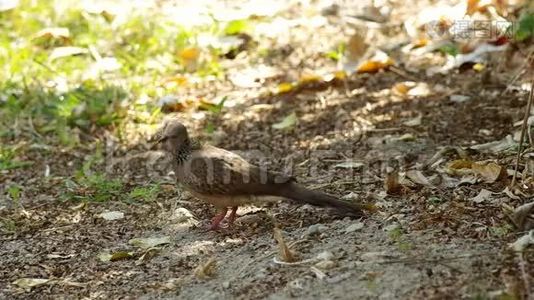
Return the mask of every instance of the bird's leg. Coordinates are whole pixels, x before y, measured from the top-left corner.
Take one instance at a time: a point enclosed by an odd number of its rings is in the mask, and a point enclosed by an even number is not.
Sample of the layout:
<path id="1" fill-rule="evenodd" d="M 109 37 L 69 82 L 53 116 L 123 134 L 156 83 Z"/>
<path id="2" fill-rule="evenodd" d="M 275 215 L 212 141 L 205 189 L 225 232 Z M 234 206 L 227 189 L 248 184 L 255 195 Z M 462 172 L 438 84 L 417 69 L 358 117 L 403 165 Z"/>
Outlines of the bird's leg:
<path id="1" fill-rule="evenodd" d="M 228 224 L 229 226 L 233 225 L 234 222 L 236 218 L 236 214 L 238 207 L 239 206 L 233 206 L 230 214 L 228 218 Z"/>
<path id="2" fill-rule="evenodd" d="M 225 209 L 221 209 L 220 213 L 216 215 L 216 216 L 212 218 L 212 222 L 210 228 L 210 230 L 217 230 L 221 228 L 220 225 L 221 222 L 225 217 L 228 210 L 227 208 L 223 208 Z"/>

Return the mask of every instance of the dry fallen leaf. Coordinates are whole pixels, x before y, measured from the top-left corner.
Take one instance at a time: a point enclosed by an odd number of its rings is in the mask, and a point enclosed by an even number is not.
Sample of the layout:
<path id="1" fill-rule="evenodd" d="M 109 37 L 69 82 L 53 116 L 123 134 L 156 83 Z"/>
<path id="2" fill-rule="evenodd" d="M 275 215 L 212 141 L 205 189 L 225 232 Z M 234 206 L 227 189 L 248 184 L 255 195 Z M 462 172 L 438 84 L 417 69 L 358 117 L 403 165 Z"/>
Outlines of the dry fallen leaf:
<path id="1" fill-rule="evenodd" d="M 471 167 L 473 163 L 472 161 L 463 159 L 458 159 L 460 160 L 455 160 L 448 163 L 445 169 L 446 172 L 451 175 L 462 176 L 471 175 L 473 172 L 471 168 Z"/>
<path id="2" fill-rule="evenodd" d="M 168 236 L 165 236 L 161 237 L 156 237 L 140 238 L 136 238 L 129 240 L 129 244 L 145 249 L 147 249 L 162 245 L 171 243 L 171 238 Z"/>
<path id="3" fill-rule="evenodd" d="M 532 213 L 534 208 L 534 202 L 529 202 L 531 203 L 527 203 L 520 206 L 515 209 L 510 217 L 511 220 L 518 229 L 523 231 L 525 230 L 529 230 L 533 228 L 534 228 L 534 223 L 531 216 Z"/>
<path id="4" fill-rule="evenodd" d="M 353 161 L 349 160 L 344 162 L 336 164 L 334 167 L 336 168 L 347 169 L 358 169 L 362 168 L 365 164 L 363 162 L 359 161 Z"/>
<path id="5" fill-rule="evenodd" d="M 472 201 L 476 203 L 480 203 L 485 202 L 485 201 L 490 199 L 493 194 L 494 193 L 490 191 L 485 189 L 482 189 L 477 196 L 474 197 L 470 199 Z"/>
<path id="6" fill-rule="evenodd" d="M 29 289 L 49 283 L 51 281 L 50 279 L 34 278 L 21 278 L 12 282 L 12 284 L 25 289 Z"/>
<path id="7" fill-rule="evenodd" d="M 104 212 L 99 215 L 99 217 L 109 221 L 116 220 L 124 218 L 124 213 L 119 211 L 107 211 L 109 212 Z"/>
<path id="8" fill-rule="evenodd" d="M 347 77 L 347 73 L 343 70 L 339 70 L 341 71 L 337 71 L 332 74 L 334 79 L 341 80 L 345 80 Z"/>
<path id="9" fill-rule="evenodd" d="M 294 112 L 284 118 L 281 122 L 273 124 L 272 127 L 272 128 L 277 129 L 288 129 L 294 127 L 294 126 L 297 122 L 297 118 L 295 113 Z"/>
<path id="10" fill-rule="evenodd" d="M 133 253 L 131 252 L 122 251 L 118 251 L 113 253 L 103 252 L 98 254 L 99 261 L 106 262 L 112 261 L 111 262 L 128 259 L 133 257 Z"/>
<path id="11" fill-rule="evenodd" d="M 418 116 L 409 120 L 404 121 L 403 124 L 403 125 L 411 127 L 418 126 L 422 124 L 422 115 L 418 115 Z"/>
<path id="12" fill-rule="evenodd" d="M 492 183 L 498 180 L 506 177 L 506 170 L 497 164 L 492 162 L 486 164 L 475 162 L 477 163 L 473 163 L 471 167 L 473 171 L 483 179 L 487 183 Z"/>
<path id="13" fill-rule="evenodd" d="M 49 57 L 49 60 L 52 61 L 56 59 L 71 56 L 77 55 L 84 54 L 88 53 L 88 50 L 84 48 L 70 46 L 67 46 L 63 47 L 57 47 L 53 49 Z"/>
<path id="14" fill-rule="evenodd" d="M 432 182 L 420 171 L 418 170 L 410 170 L 406 172 L 406 177 L 407 177 L 412 181 L 415 183 L 426 186 L 433 186 Z"/>
<path id="15" fill-rule="evenodd" d="M 514 243 L 510 243 L 509 246 L 511 248 L 515 251 L 520 252 L 524 251 L 529 245 L 534 244 L 534 231 L 531 230 L 526 234 L 517 239 Z"/>
<path id="16" fill-rule="evenodd" d="M 177 75 L 175 76 L 169 77 L 163 80 L 162 83 L 166 88 L 171 88 L 181 86 L 186 86 L 189 82 L 187 81 L 189 81 L 187 77 L 183 75 Z"/>
<path id="17" fill-rule="evenodd" d="M 381 51 L 377 51 L 377 53 L 371 58 L 361 63 L 356 69 L 358 73 L 374 73 L 391 66 L 394 65 L 394 61 L 385 53 Z"/>
<path id="18" fill-rule="evenodd" d="M 278 228 L 274 228 L 273 234 L 276 241 L 277 241 L 279 249 L 279 258 L 284 262 L 294 262 L 297 260 L 294 253 L 290 250 L 285 241 L 282 234 L 281 230 Z"/>
<path id="19" fill-rule="evenodd" d="M 278 86 L 278 93 L 281 93 L 279 94 L 290 92 L 296 85 L 292 83 L 286 82 L 282 83 L 281 82 Z"/>
<path id="20" fill-rule="evenodd" d="M 48 27 L 50 28 L 45 28 L 41 30 L 36 33 L 34 39 L 63 39 L 68 40 L 70 37 L 70 32 L 68 28 L 64 27 Z"/>
<path id="21" fill-rule="evenodd" d="M 396 83 L 392 88 L 392 93 L 400 96 L 404 96 L 407 94 L 411 87 L 407 84 L 404 82 L 398 82 L 400 83 Z"/>
<path id="22" fill-rule="evenodd" d="M 342 62 L 342 68 L 350 73 L 354 71 L 356 66 L 360 63 L 360 60 L 364 57 L 367 52 L 369 48 L 369 44 L 366 42 L 367 28 L 362 26 L 357 28 L 355 33 L 348 40 L 343 58 L 340 62 Z"/>
<path id="23" fill-rule="evenodd" d="M 216 265 L 216 261 L 215 258 L 211 257 L 207 262 L 199 264 L 194 270 L 194 274 L 197 278 L 201 279 L 205 279 L 211 277 L 215 274 Z"/>
<path id="24" fill-rule="evenodd" d="M 188 47 L 179 52 L 179 57 L 182 59 L 187 62 L 197 60 L 200 54 L 200 49 L 199 49 L 196 47 Z"/>
<path id="25" fill-rule="evenodd" d="M 471 16 L 476 12 L 477 12 L 479 8 L 479 4 L 480 0 L 467 0 L 466 15 Z"/>
<path id="26" fill-rule="evenodd" d="M 481 152 L 488 153 L 498 153 L 506 150 L 516 146 L 517 144 L 514 140 L 512 136 L 513 135 L 507 135 L 507 136 L 500 140 L 487 143 L 470 146 L 470 148 Z"/>
<path id="27" fill-rule="evenodd" d="M 314 83 L 323 81 L 323 79 L 321 76 L 314 74 L 304 74 L 299 78 L 299 82 L 298 80 L 299 85 L 311 83 Z"/>
<path id="28" fill-rule="evenodd" d="M 398 194 L 402 192 L 403 188 L 401 184 L 399 182 L 399 175 L 397 171 L 393 171 L 387 173 L 385 178 L 384 187 L 388 195 L 389 194 Z"/>

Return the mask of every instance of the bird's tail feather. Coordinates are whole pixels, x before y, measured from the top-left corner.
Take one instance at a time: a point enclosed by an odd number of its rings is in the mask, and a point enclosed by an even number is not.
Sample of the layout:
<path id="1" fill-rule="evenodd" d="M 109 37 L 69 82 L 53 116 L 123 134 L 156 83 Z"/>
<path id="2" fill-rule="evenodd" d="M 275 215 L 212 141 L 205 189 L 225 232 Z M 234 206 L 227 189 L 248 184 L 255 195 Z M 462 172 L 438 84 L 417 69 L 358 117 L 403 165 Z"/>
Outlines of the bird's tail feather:
<path id="1" fill-rule="evenodd" d="M 318 191 L 308 189 L 296 183 L 292 182 L 275 189 L 275 196 L 281 196 L 300 203 L 307 203 L 315 206 L 328 207 L 334 208 L 344 215 L 354 215 L 359 216 L 363 214 L 363 210 L 370 210 L 366 205 L 357 204 L 339 200 L 337 197 Z"/>

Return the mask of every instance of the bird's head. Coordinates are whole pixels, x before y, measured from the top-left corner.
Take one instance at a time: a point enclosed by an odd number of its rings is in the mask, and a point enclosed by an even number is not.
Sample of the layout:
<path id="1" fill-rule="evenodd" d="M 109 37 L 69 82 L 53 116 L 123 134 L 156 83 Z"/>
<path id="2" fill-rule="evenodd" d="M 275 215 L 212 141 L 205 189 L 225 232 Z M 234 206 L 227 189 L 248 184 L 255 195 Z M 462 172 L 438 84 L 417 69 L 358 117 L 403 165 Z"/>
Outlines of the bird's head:
<path id="1" fill-rule="evenodd" d="M 171 153 L 175 153 L 185 146 L 189 146 L 189 138 L 187 130 L 185 126 L 176 119 L 172 119 L 165 121 L 160 129 L 152 139 L 155 143 L 154 142 L 154 146 L 160 144 L 163 150 Z"/>

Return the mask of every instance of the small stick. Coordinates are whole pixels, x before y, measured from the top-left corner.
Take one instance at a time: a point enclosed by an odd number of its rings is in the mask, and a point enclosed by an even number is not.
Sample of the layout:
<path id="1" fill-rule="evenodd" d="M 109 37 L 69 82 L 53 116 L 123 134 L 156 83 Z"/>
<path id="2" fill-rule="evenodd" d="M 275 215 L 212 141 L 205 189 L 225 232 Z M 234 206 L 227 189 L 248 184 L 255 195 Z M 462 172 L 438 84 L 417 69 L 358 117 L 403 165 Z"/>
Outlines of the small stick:
<path id="1" fill-rule="evenodd" d="M 530 293 L 531 289 L 531 288 L 528 271 L 528 263 L 524 258 L 524 254 L 519 252 L 518 256 L 519 262 L 518 261 L 519 268 L 521 272 L 522 277 L 525 291 L 526 291 L 526 299 L 527 299 L 531 300 L 532 298 Z"/>
<path id="2" fill-rule="evenodd" d="M 403 70 L 394 66 L 389 66 L 389 70 L 398 75 L 412 81 L 416 82 L 420 82 L 422 80 L 418 78 L 417 77 L 410 74 L 409 74 Z"/>
<path id="3" fill-rule="evenodd" d="M 517 153 L 515 165 L 514 172 L 512 180 L 510 187 L 514 187 L 517 175 L 523 144 L 524 139 L 529 117 L 532 104 L 534 97 L 534 79 L 532 80 L 531 81 L 531 88 L 525 113 L 521 130 L 518 153 Z"/>
<path id="4" fill-rule="evenodd" d="M 533 52 L 528 55 L 526 60 L 524 64 L 521 66 L 519 70 L 508 83 L 505 89 L 500 95 L 501 96 L 505 95 L 511 88 L 511 87 L 520 77 L 526 70 L 529 63 L 530 65 L 530 60 L 531 58 L 534 54 L 534 52 Z"/>

